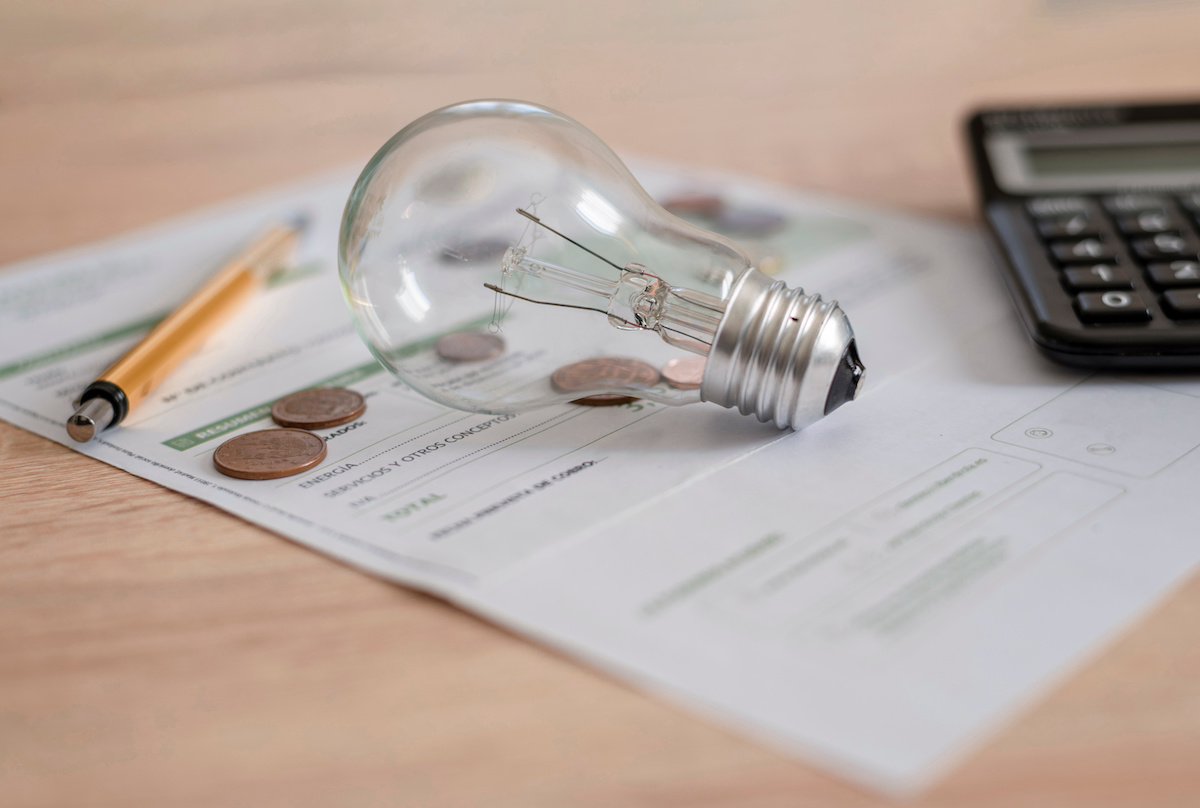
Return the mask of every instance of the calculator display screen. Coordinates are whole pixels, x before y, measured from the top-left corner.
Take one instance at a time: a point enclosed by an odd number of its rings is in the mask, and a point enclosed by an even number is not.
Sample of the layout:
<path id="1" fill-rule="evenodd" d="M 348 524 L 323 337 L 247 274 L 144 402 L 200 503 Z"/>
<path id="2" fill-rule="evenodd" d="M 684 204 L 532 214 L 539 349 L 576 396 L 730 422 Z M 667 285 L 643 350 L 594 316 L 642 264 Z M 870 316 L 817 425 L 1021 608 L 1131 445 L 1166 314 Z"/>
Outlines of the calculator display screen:
<path id="1" fill-rule="evenodd" d="M 984 144 L 998 185 L 1008 193 L 1105 192 L 1139 189 L 1171 189 L 1200 187 L 1200 124 L 1190 122 L 1166 124 L 1116 125 L 1073 130 L 1029 131 L 1007 131 L 987 134 Z"/>
<path id="2" fill-rule="evenodd" d="M 1065 177 L 1107 174 L 1124 174 L 1154 172 L 1200 171 L 1200 143 L 1173 143 L 1169 144 L 1123 144 L 1103 146 L 1047 147 L 1030 146 L 1025 155 L 1031 172 L 1036 177 Z"/>

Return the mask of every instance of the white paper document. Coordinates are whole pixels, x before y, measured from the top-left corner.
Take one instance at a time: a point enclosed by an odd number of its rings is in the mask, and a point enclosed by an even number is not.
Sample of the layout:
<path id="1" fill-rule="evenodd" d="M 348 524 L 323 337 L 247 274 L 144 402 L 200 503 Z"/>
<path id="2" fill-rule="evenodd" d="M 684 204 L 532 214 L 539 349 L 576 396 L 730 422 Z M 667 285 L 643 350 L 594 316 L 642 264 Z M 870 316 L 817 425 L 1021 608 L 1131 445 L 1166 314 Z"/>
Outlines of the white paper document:
<path id="1" fill-rule="evenodd" d="M 712 193 L 745 212 L 771 212 L 787 220 L 782 230 L 743 240 L 758 264 L 778 268 L 781 279 L 839 300 L 854 325 L 867 373 L 864 395 L 801 433 L 786 433 L 710 404 L 676 408 L 644 402 L 598 409 L 572 405 L 502 416 L 455 411 L 421 398 L 381 369 L 357 337 L 336 282 L 335 250 L 340 214 L 354 176 L 336 176 L 91 247 L 24 263 L 0 273 L 0 417 L 94 457 L 205 501 L 375 574 L 432 592 L 868 786 L 894 794 L 918 790 L 1183 580 L 1199 561 L 1200 381 L 1193 377 L 1124 378 L 1052 367 L 1026 343 L 977 231 L 732 179 L 655 166 L 634 170 L 652 194 Z M 300 259 L 121 424 L 83 447 L 69 440 L 63 426 L 81 389 L 263 226 L 301 211 L 314 222 Z M 288 393 L 318 385 L 349 387 L 367 396 L 367 412 L 355 422 L 317 432 L 327 440 L 328 459 L 308 473 L 280 480 L 243 482 L 216 473 L 211 454 L 228 437 L 269 426 L 269 404 Z M 463 325 L 486 326 L 491 312 L 466 312 Z"/>

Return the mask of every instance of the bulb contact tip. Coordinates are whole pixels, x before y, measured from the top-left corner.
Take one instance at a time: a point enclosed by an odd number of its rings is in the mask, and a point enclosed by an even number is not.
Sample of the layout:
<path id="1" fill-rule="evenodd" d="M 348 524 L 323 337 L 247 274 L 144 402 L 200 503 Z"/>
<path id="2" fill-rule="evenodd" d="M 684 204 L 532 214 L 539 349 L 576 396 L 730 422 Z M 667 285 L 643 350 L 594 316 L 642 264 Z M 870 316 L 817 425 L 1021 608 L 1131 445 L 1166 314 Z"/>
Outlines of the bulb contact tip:
<path id="1" fill-rule="evenodd" d="M 827 415 L 844 404 L 857 399 L 861 392 L 866 369 L 859 358 L 855 340 L 851 339 L 840 359 L 831 384 L 822 414 Z"/>

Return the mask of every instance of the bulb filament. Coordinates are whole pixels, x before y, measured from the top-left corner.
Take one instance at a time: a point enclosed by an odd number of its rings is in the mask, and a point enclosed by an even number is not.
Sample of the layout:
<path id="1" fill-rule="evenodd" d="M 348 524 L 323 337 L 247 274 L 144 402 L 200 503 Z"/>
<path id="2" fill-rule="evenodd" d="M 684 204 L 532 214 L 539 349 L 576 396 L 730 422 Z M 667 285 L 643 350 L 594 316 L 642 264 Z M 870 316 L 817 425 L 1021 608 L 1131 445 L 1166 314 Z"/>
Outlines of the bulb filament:
<path id="1" fill-rule="evenodd" d="M 622 267 L 541 221 L 537 216 L 518 208 L 517 212 L 535 224 L 616 269 L 621 274 L 617 280 L 610 280 L 529 256 L 525 247 L 513 246 L 506 251 L 501 268 L 501 285 L 485 283 L 485 287 L 496 293 L 536 304 L 598 312 L 607 316 L 611 324 L 618 329 L 656 331 L 668 343 L 700 355 L 708 354 L 725 309 L 724 301 L 706 293 L 672 286 L 640 264 L 632 262 Z M 502 287 L 505 279 L 524 276 L 541 281 L 561 296 L 559 300 L 537 299 Z M 572 302 L 580 299 L 597 305 Z"/>

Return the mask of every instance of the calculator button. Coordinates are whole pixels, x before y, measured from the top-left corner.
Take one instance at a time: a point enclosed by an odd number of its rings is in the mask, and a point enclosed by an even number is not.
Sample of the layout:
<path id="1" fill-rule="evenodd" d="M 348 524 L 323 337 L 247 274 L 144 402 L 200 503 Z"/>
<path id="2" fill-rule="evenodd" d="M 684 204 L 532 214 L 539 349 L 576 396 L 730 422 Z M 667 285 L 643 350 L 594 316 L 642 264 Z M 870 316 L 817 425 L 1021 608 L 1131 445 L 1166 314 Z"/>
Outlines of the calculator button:
<path id="1" fill-rule="evenodd" d="M 1146 268 L 1151 281 L 1157 287 L 1162 288 L 1200 285 L 1200 262 L 1184 260 L 1167 263 L 1151 263 Z"/>
<path id="2" fill-rule="evenodd" d="M 1127 272 L 1120 266 L 1102 263 L 1089 266 L 1069 267 L 1063 270 L 1063 281 L 1068 290 L 1075 291 L 1106 290 L 1113 289 L 1133 289 L 1132 280 Z"/>
<path id="3" fill-rule="evenodd" d="M 1145 194 L 1121 194 L 1105 197 L 1102 201 L 1105 208 L 1114 215 L 1133 214 L 1145 211 L 1158 210 L 1167 211 L 1167 201 L 1165 197 L 1159 195 Z"/>
<path id="4" fill-rule="evenodd" d="M 1200 254 L 1200 245 L 1193 240 L 1175 233 L 1161 233 L 1149 238 L 1137 239 L 1132 242 L 1132 248 L 1139 257 L 1149 260 L 1157 260 L 1181 257 L 1195 257 Z"/>
<path id="5" fill-rule="evenodd" d="M 1077 214 L 1072 216 L 1042 219 L 1037 222 L 1037 228 L 1043 237 L 1057 239 L 1074 237 L 1095 236 L 1100 232 L 1093 222 L 1084 215 Z"/>
<path id="6" fill-rule="evenodd" d="M 1121 231 L 1128 235 L 1135 235 L 1154 234 L 1180 230 L 1180 225 L 1177 219 L 1168 212 L 1161 210 L 1149 210 L 1133 215 L 1120 217 L 1117 223 Z"/>
<path id="7" fill-rule="evenodd" d="M 1037 197 L 1027 201 L 1026 206 L 1029 213 L 1036 218 L 1064 217 L 1076 214 L 1086 214 L 1088 210 L 1088 201 L 1083 197 Z"/>
<path id="8" fill-rule="evenodd" d="M 1050 248 L 1056 259 L 1062 263 L 1079 263 L 1108 262 L 1115 259 L 1116 255 L 1112 247 L 1095 238 L 1087 238 L 1075 241 L 1058 241 L 1050 243 Z"/>
<path id="9" fill-rule="evenodd" d="M 1193 192 L 1180 195 L 1178 199 L 1182 207 L 1183 207 L 1195 216 L 1200 216 L 1200 192 Z"/>
<path id="10" fill-rule="evenodd" d="M 1081 319 L 1086 322 L 1097 322 L 1145 321 L 1151 318 L 1150 311 L 1139 294 L 1127 291 L 1109 291 L 1107 292 L 1090 292 L 1077 295 L 1075 301 L 1077 311 Z"/>
<path id="11" fill-rule="evenodd" d="M 1175 319 L 1194 318 L 1200 318 L 1200 288 L 1193 287 L 1188 289 L 1173 289 L 1164 293 L 1162 301 L 1164 311 L 1171 317 Z"/>

